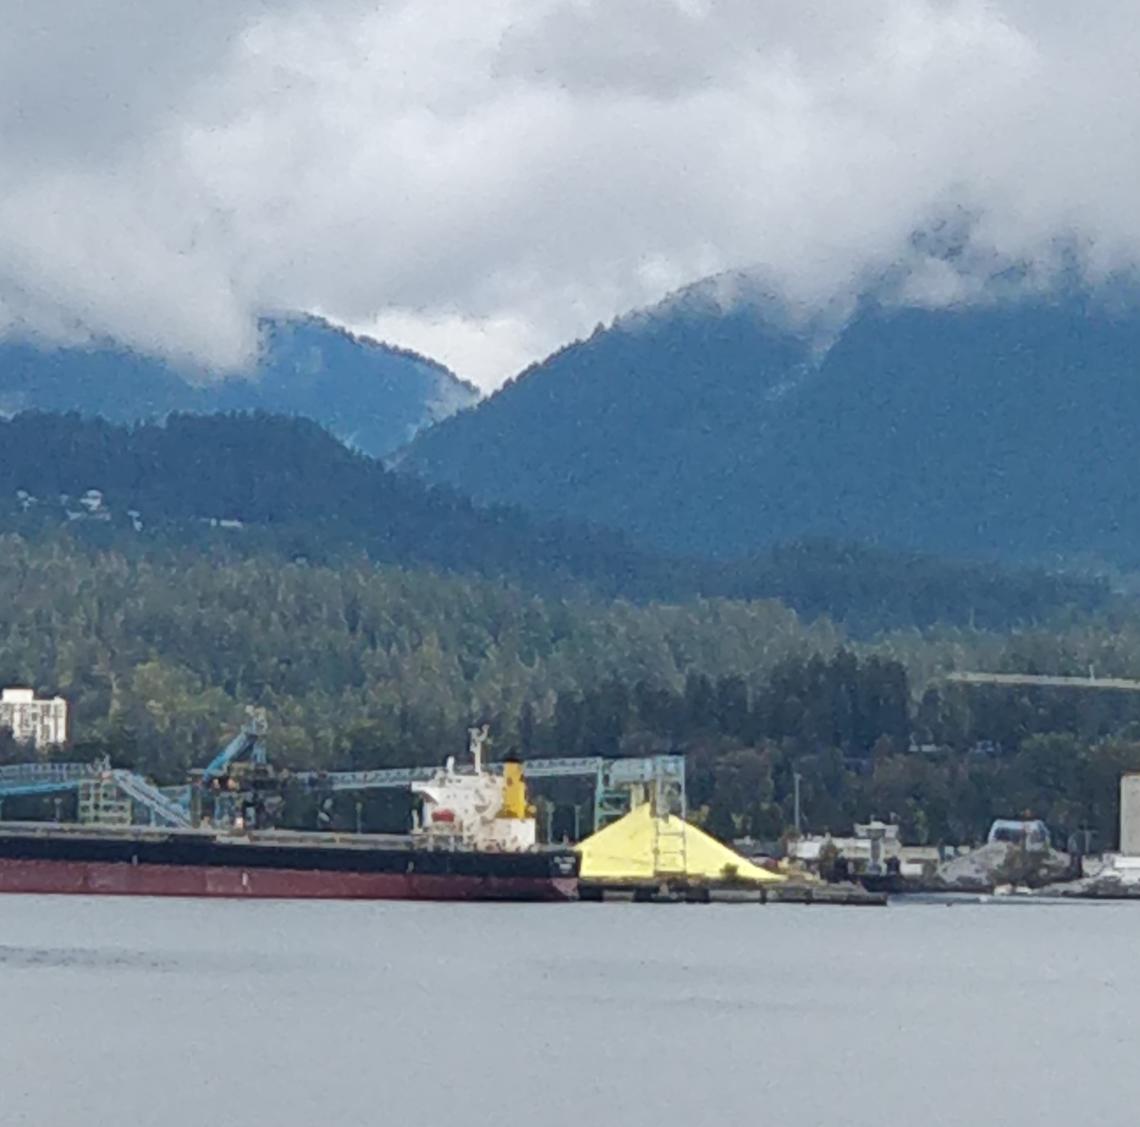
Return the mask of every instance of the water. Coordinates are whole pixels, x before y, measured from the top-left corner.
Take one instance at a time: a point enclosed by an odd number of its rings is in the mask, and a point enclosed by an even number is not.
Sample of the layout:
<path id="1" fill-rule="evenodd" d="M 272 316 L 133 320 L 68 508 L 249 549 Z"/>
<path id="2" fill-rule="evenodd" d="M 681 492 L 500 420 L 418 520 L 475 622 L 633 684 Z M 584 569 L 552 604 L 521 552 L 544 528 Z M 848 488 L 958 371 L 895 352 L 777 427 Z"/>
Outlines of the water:
<path id="1" fill-rule="evenodd" d="M 1127 1124 L 1136 1122 L 1140 1077 L 1136 1064 L 1140 1023 L 1140 905 L 921 905 L 871 909 L 761 906 L 320 904 L 0 896 L 0 1124 L 134 1127 L 450 1124 L 535 1124 L 582 1127 L 736 1123 L 836 1127 L 961 1124 Z"/>

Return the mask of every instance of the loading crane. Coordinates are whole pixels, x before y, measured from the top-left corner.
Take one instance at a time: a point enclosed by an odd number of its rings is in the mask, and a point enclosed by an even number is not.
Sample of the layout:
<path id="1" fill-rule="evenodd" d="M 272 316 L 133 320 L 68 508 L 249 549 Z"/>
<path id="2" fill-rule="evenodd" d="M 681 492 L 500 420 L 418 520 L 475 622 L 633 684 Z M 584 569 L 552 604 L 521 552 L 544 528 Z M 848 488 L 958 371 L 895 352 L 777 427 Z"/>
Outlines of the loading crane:
<path id="1" fill-rule="evenodd" d="M 51 795 L 79 791 L 81 818 L 84 810 L 105 810 L 115 805 L 110 796 L 115 795 L 128 820 L 132 820 L 136 808 L 144 812 L 151 825 L 186 828 L 195 824 L 194 793 L 209 790 L 214 796 L 215 820 L 237 823 L 251 787 L 270 774 L 264 738 L 268 726 L 264 710 L 250 709 L 248 719 L 236 736 L 220 750 L 192 783 L 180 787 L 160 788 L 133 771 L 111 768 L 107 759 L 91 763 L 28 763 L 0 767 L 0 806 L 5 798 Z"/>
<path id="2" fill-rule="evenodd" d="M 646 757 L 611 759 L 600 757 L 543 758 L 526 760 L 523 765 L 527 780 L 559 778 L 592 778 L 594 782 L 594 828 L 598 829 L 623 816 L 640 801 L 651 801 L 658 810 L 687 817 L 684 755 L 663 754 Z M 359 771 L 329 772 L 312 771 L 293 773 L 292 778 L 314 789 L 336 792 L 382 789 L 408 789 L 412 782 L 426 780 L 435 773 L 437 767 L 406 767 Z M 489 771 L 501 770 L 501 764 L 488 764 Z"/>
<path id="3" fill-rule="evenodd" d="M 0 767 L 0 805 L 6 797 L 45 795 L 95 788 L 113 790 L 145 812 L 151 824 L 182 827 L 196 825 L 205 795 L 212 799 L 212 820 L 217 824 L 240 825 L 279 796 L 282 784 L 292 781 L 321 792 L 336 793 L 382 789 L 408 790 L 413 782 L 430 779 L 437 770 L 436 766 L 388 768 L 372 770 L 276 772 L 269 763 L 266 744 L 267 720 L 263 710 L 251 709 L 245 725 L 187 785 L 160 788 L 134 772 L 110 768 L 109 763 L 33 763 Z M 611 759 L 598 756 L 529 759 L 524 766 L 530 780 L 568 778 L 594 780 L 593 823 L 596 830 L 621 817 L 641 801 L 651 802 L 656 810 L 687 817 L 684 755 L 661 754 L 652 756 Z M 501 765 L 489 764 L 490 771 L 501 770 Z"/>
<path id="4" fill-rule="evenodd" d="M 248 709 L 249 718 L 238 733 L 210 762 L 202 772 L 202 781 L 208 784 L 225 776 L 233 765 L 246 757 L 246 761 L 256 766 L 267 766 L 268 760 L 264 739 L 267 729 L 267 719 L 264 709 Z"/>
<path id="5" fill-rule="evenodd" d="M 28 763 L 0 767 L 0 806 L 5 798 L 59 794 L 74 790 L 81 792 L 81 806 L 104 806 L 107 792 L 114 791 L 143 811 L 152 825 L 190 828 L 196 821 L 193 811 L 195 784 L 166 788 L 159 788 L 137 773 L 122 769 L 112 769 L 106 759 L 93 763 Z M 239 762 L 248 763 L 254 771 L 268 771 L 264 736 L 268 728 L 264 710 L 249 709 L 249 718 L 238 733 L 208 764 L 197 781 L 197 788 L 214 787 L 224 791 L 216 800 L 231 820 L 240 801 L 239 786 L 225 787 L 231 772 Z"/>

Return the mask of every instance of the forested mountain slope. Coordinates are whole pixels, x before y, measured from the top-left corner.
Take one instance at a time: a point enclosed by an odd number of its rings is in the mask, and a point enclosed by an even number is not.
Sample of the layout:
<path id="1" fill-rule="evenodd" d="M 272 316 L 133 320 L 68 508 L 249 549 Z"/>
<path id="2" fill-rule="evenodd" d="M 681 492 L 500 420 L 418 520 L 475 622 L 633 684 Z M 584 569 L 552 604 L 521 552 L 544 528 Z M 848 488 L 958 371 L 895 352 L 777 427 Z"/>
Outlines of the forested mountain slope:
<path id="1" fill-rule="evenodd" d="M 103 546 L 218 543 L 238 552 L 272 550 L 284 558 L 333 563 L 358 552 L 377 562 L 513 580 L 547 593 L 587 588 L 594 596 L 677 601 L 698 597 L 779 598 L 809 617 L 829 615 L 864 633 L 887 627 L 942 622 L 998 627 L 1044 620 L 1070 605 L 1087 611 L 1105 605 L 1109 596 L 1106 585 L 1033 572 L 1014 572 L 822 542 L 785 545 L 745 560 L 726 563 L 696 557 L 676 558 L 633 545 L 619 534 L 582 523 L 546 523 L 515 508 L 477 506 L 448 489 L 431 488 L 350 450 L 307 420 L 262 416 L 172 416 L 166 424 L 128 428 L 71 416 L 28 414 L 0 424 L 0 527 L 31 534 L 64 526 Z"/>
<path id="2" fill-rule="evenodd" d="M 91 348 L 58 348 L 12 340 L 0 342 L 0 415 L 35 409 L 95 416 L 122 423 L 164 418 L 171 412 L 265 411 L 314 419 L 351 446 L 377 457 L 408 441 L 417 431 L 477 401 L 478 392 L 439 364 L 420 355 L 353 335 L 315 316 L 268 318 L 261 323 L 261 352 L 253 372 L 223 377 L 203 371 L 179 372 L 167 363 L 107 344 Z"/>
<path id="3" fill-rule="evenodd" d="M 730 558 L 796 539 L 821 537 L 936 555 L 1022 562 L 1100 559 L 1131 566 L 1140 561 L 1140 492 L 1136 487 L 1136 451 L 1140 446 L 1140 312 L 1080 298 L 939 309 L 886 307 L 867 300 L 825 351 L 813 353 L 811 335 L 778 328 L 743 306 L 728 312 L 682 297 L 558 352 L 477 407 L 421 435 L 402 456 L 401 468 L 436 482 L 459 483 L 476 498 L 589 519 L 668 550 Z"/>

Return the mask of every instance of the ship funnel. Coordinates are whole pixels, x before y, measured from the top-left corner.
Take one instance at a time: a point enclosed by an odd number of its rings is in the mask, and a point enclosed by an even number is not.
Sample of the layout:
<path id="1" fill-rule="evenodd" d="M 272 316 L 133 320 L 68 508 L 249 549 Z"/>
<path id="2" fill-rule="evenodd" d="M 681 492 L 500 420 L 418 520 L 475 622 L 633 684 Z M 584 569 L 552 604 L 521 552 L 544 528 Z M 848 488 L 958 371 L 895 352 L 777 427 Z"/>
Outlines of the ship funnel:
<path id="1" fill-rule="evenodd" d="M 528 804 L 522 763 L 513 756 L 506 759 L 503 764 L 503 792 L 502 805 L 497 817 L 522 820 L 531 817 L 535 811 Z"/>

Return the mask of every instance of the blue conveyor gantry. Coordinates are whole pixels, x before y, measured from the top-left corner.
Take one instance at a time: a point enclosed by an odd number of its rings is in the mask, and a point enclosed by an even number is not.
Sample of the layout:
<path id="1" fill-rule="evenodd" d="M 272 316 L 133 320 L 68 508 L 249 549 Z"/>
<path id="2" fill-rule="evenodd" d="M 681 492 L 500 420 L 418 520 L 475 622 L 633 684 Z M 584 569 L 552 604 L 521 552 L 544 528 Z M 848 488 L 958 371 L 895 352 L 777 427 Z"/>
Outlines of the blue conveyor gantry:
<path id="1" fill-rule="evenodd" d="M 108 781 L 147 812 L 154 824 L 184 827 L 191 825 L 189 811 L 141 776 L 123 769 L 111 769 L 104 763 L 27 763 L 0 767 L 0 801 L 6 798 L 45 795 L 77 789 L 85 782 Z"/>
<path id="2" fill-rule="evenodd" d="M 599 829 L 622 816 L 640 802 L 651 802 L 656 810 L 686 816 L 685 763 L 684 755 L 664 754 L 644 757 L 608 758 L 597 756 L 528 759 L 523 765 L 527 779 L 586 778 L 594 781 L 594 826 Z M 160 788 L 131 771 L 110 768 L 106 762 L 96 763 L 29 763 L 0 767 L 0 798 L 50 794 L 77 788 L 85 782 L 109 781 L 147 812 L 153 825 L 191 826 L 191 786 Z M 430 779 L 438 769 L 435 765 L 354 771 L 308 771 L 287 773 L 285 777 L 318 790 L 337 792 L 390 788 L 407 790 L 413 782 Z M 246 757 L 253 763 L 266 764 L 264 712 L 252 711 L 250 720 L 204 769 L 200 780 L 206 784 L 223 776 L 234 762 Z M 501 764 L 488 764 L 490 771 L 501 770 Z"/>
<path id="3" fill-rule="evenodd" d="M 527 759 L 523 765 L 527 780 L 550 778 L 593 778 L 595 786 L 595 826 L 599 828 L 629 812 L 635 792 L 640 792 L 642 800 L 653 802 L 656 808 L 685 817 L 687 813 L 685 790 L 685 760 L 683 755 L 666 754 L 653 756 L 610 759 L 598 756 Z M 293 772 L 292 778 L 311 787 L 335 792 L 386 788 L 407 789 L 412 782 L 427 780 L 437 771 L 437 767 L 407 767 L 357 771 Z M 492 771 L 501 769 L 501 765 L 492 763 L 487 766 Z"/>

